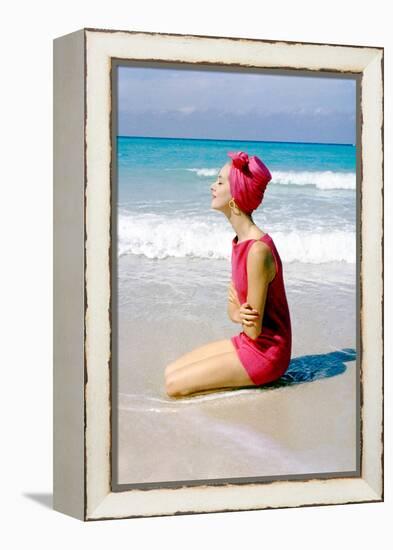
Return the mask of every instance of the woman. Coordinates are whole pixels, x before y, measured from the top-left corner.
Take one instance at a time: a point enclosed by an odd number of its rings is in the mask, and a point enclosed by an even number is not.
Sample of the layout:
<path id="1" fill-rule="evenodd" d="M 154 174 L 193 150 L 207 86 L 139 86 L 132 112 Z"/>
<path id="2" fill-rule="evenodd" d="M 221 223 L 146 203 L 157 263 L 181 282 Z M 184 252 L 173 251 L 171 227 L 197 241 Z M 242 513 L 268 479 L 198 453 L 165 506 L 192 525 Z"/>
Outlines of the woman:
<path id="1" fill-rule="evenodd" d="M 277 379 L 288 369 L 291 353 L 291 323 L 284 285 L 281 259 L 271 237 L 256 226 L 251 215 L 262 201 L 265 189 L 271 178 L 269 170 L 259 158 L 243 152 L 236 153 L 230 152 L 231 161 L 223 166 L 215 183 L 211 187 L 212 197 L 212 207 L 225 215 L 237 234 L 232 241 L 232 278 L 228 292 L 228 314 L 231 320 L 242 325 L 244 331 L 228 339 L 214 341 L 191 351 L 168 365 L 165 370 L 166 393 L 171 397 L 180 397 L 190 394 L 222 388 L 230 388 L 261 385 Z"/>

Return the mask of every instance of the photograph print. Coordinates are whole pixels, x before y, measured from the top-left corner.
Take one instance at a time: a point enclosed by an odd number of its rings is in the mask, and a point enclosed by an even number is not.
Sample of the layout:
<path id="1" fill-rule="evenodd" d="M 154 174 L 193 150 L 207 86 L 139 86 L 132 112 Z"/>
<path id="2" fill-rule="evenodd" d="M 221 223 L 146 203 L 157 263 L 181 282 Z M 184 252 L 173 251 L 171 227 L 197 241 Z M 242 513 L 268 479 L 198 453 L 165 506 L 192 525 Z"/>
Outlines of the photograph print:
<path id="1" fill-rule="evenodd" d="M 112 446 L 113 484 L 117 491 L 133 488 L 259 482 L 279 480 L 358 476 L 358 348 L 357 175 L 359 147 L 358 132 L 358 80 L 356 75 L 309 71 L 250 70 L 185 64 L 117 62 L 114 66 L 112 133 L 115 156 L 112 181 L 112 237 L 116 260 L 112 265 L 112 398 L 114 417 Z"/>

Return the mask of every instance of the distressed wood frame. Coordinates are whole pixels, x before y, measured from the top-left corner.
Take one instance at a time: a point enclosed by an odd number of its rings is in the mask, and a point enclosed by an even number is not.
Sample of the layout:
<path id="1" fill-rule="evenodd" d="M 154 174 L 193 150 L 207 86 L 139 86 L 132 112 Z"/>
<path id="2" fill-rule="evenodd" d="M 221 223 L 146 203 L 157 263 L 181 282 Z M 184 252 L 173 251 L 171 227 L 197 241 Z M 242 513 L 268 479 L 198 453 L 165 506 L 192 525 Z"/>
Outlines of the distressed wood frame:
<path id="1" fill-rule="evenodd" d="M 54 474 L 54 509 L 85 521 L 91 520 L 355 503 L 383 501 L 384 486 L 383 437 L 383 283 L 383 131 L 384 49 L 380 47 L 309 43 L 85 28 L 54 40 L 54 203 Z M 188 486 L 143 490 L 139 489 L 113 492 L 111 486 L 111 369 L 111 261 L 113 252 L 111 236 L 111 164 L 113 160 L 111 145 L 111 82 L 112 60 L 123 60 L 299 70 L 358 74 L 360 79 L 360 181 L 360 242 L 358 258 L 360 265 L 360 344 L 357 354 L 360 361 L 360 472 L 359 477 L 278 481 L 263 483 Z"/>

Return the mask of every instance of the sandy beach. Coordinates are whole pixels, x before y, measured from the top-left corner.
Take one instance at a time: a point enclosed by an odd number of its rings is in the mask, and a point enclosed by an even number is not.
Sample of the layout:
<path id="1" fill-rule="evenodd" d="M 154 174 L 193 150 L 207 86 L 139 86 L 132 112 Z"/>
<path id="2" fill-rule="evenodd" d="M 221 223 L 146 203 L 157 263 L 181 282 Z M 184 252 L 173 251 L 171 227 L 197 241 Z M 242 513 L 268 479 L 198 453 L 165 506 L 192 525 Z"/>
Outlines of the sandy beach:
<path id="1" fill-rule="evenodd" d="M 118 444 L 117 448 L 118 484 L 135 484 L 174 481 L 255 478 L 307 474 L 353 472 L 356 468 L 356 435 L 357 405 L 355 265 L 342 262 L 330 262 L 326 264 L 284 263 L 284 273 L 293 329 L 292 361 L 287 373 L 278 381 L 263 387 L 220 391 L 178 399 L 169 399 L 164 390 L 164 369 L 166 364 L 187 351 L 210 341 L 229 337 L 241 330 L 226 317 L 226 300 L 230 263 L 224 260 L 173 258 L 166 261 L 131 255 L 119 259 L 118 350 L 118 375 L 115 383 L 118 417 Z"/>
<path id="2" fill-rule="evenodd" d="M 353 398 L 356 385 L 356 369 L 353 361 L 347 364 L 345 372 L 337 376 L 284 388 L 259 391 L 240 390 L 230 395 L 205 401 L 194 396 L 193 403 L 164 404 L 161 400 L 151 400 L 148 409 L 138 410 L 138 405 L 123 399 L 120 411 L 120 434 L 119 483 L 173 481 L 270 476 L 353 471 L 356 467 L 356 418 Z M 138 421 L 134 416 L 138 412 Z"/>

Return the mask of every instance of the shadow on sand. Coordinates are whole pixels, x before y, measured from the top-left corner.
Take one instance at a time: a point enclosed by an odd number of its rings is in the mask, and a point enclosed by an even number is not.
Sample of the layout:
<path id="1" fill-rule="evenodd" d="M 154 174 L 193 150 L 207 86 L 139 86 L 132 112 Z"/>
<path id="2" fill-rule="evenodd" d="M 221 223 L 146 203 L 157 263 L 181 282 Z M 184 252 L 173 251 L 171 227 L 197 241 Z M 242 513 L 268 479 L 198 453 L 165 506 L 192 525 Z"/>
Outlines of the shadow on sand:
<path id="1" fill-rule="evenodd" d="M 273 388 L 283 387 L 313 381 L 319 379 L 335 376 L 344 373 L 347 367 L 345 363 L 356 359 L 356 350 L 349 347 L 329 353 L 323 354 L 308 355 L 292 359 L 288 368 L 284 375 L 274 382 L 268 383 L 258 387 L 258 389 Z"/>

